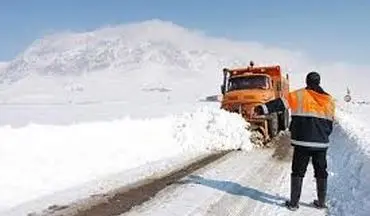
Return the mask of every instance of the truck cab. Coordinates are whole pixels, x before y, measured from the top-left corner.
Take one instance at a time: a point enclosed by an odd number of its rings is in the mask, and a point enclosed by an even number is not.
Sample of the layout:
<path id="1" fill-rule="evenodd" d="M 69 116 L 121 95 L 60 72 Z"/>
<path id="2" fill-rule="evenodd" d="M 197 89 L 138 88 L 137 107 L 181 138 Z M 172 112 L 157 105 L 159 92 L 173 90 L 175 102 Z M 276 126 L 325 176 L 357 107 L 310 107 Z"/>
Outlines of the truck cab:
<path id="1" fill-rule="evenodd" d="M 289 116 L 287 112 L 261 116 L 254 115 L 253 110 L 255 106 L 262 104 L 280 97 L 284 97 L 288 95 L 289 91 L 288 76 L 283 78 L 281 71 L 280 66 L 270 66 L 256 67 L 251 63 L 249 67 L 231 69 L 225 68 L 223 70 L 224 75 L 223 82 L 221 86 L 222 99 L 221 104 L 221 108 L 228 111 L 241 114 L 243 118 L 250 123 L 252 130 L 257 130 L 262 133 L 267 141 L 274 137 L 281 130 L 285 130 L 287 127 Z"/>

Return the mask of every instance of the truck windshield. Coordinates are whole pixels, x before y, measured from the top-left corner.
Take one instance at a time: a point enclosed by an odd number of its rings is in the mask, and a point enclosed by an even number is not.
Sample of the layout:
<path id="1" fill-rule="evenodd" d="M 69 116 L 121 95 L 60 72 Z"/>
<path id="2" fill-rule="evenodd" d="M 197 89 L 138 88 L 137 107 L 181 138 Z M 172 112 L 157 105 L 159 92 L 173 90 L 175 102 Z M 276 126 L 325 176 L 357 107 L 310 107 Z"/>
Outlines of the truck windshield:
<path id="1" fill-rule="evenodd" d="M 232 78 L 229 80 L 228 91 L 238 90 L 249 89 L 268 89 L 269 87 L 269 78 L 265 76 L 257 75 L 256 76 L 252 76 L 238 77 Z"/>

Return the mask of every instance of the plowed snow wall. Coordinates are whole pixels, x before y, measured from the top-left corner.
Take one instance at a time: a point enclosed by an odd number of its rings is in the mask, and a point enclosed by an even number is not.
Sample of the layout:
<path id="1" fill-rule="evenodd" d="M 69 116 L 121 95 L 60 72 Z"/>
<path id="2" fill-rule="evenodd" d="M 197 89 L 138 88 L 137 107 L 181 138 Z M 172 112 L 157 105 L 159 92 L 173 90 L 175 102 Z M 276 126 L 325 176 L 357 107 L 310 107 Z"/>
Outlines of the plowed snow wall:
<path id="1" fill-rule="evenodd" d="M 341 125 L 335 127 L 332 137 L 332 141 L 328 156 L 329 171 L 330 171 L 328 190 L 328 198 L 331 206 L 330 211 L 330 215 L 343 216 L 353 215 L 354 216 L 366 216 L 370 215 L 370 158 L 365 149 L 364 150 L 365 143 L 361 136 L 357 135 Z M 369 141 L 367 146 L 370 147 L 370 143 Z"/>

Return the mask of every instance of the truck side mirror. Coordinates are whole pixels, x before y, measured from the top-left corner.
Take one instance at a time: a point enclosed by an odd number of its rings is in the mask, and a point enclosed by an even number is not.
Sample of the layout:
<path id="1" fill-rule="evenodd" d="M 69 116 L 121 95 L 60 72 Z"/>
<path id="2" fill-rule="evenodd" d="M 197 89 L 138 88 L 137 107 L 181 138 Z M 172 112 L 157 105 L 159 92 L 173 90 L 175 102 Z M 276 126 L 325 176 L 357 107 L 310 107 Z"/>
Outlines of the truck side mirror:
<path id="1" fill-rule="evenodd" d="M 225 94 L 225 85 L 221 85 L 221 93 L 224 94 Z"/>

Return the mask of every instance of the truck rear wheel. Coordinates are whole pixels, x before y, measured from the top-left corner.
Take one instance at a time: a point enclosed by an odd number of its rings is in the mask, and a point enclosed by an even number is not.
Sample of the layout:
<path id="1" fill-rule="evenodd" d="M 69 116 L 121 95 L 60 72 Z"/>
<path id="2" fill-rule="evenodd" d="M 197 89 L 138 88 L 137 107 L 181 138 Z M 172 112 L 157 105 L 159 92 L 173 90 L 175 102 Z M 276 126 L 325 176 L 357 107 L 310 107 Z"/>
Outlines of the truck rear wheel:
<path id="1" fill-rule="evenodd" d="M 269 132 L 270 138 L 273 138 L 274 137 L 278 134 L 279 130 L 279 120 L 278 115 L 277 113 L 273 113 L 272 115 L 271 113 L 271 118 L 268 122 Z"/>
<path id="2" fill-rule="evenodd" d="M 289 115 L 288 110 L 283 111 L 282 113 L 278 114 L 279 124 L 279 131 L 283 131 L 287 129 L 289 126 Z"/>

